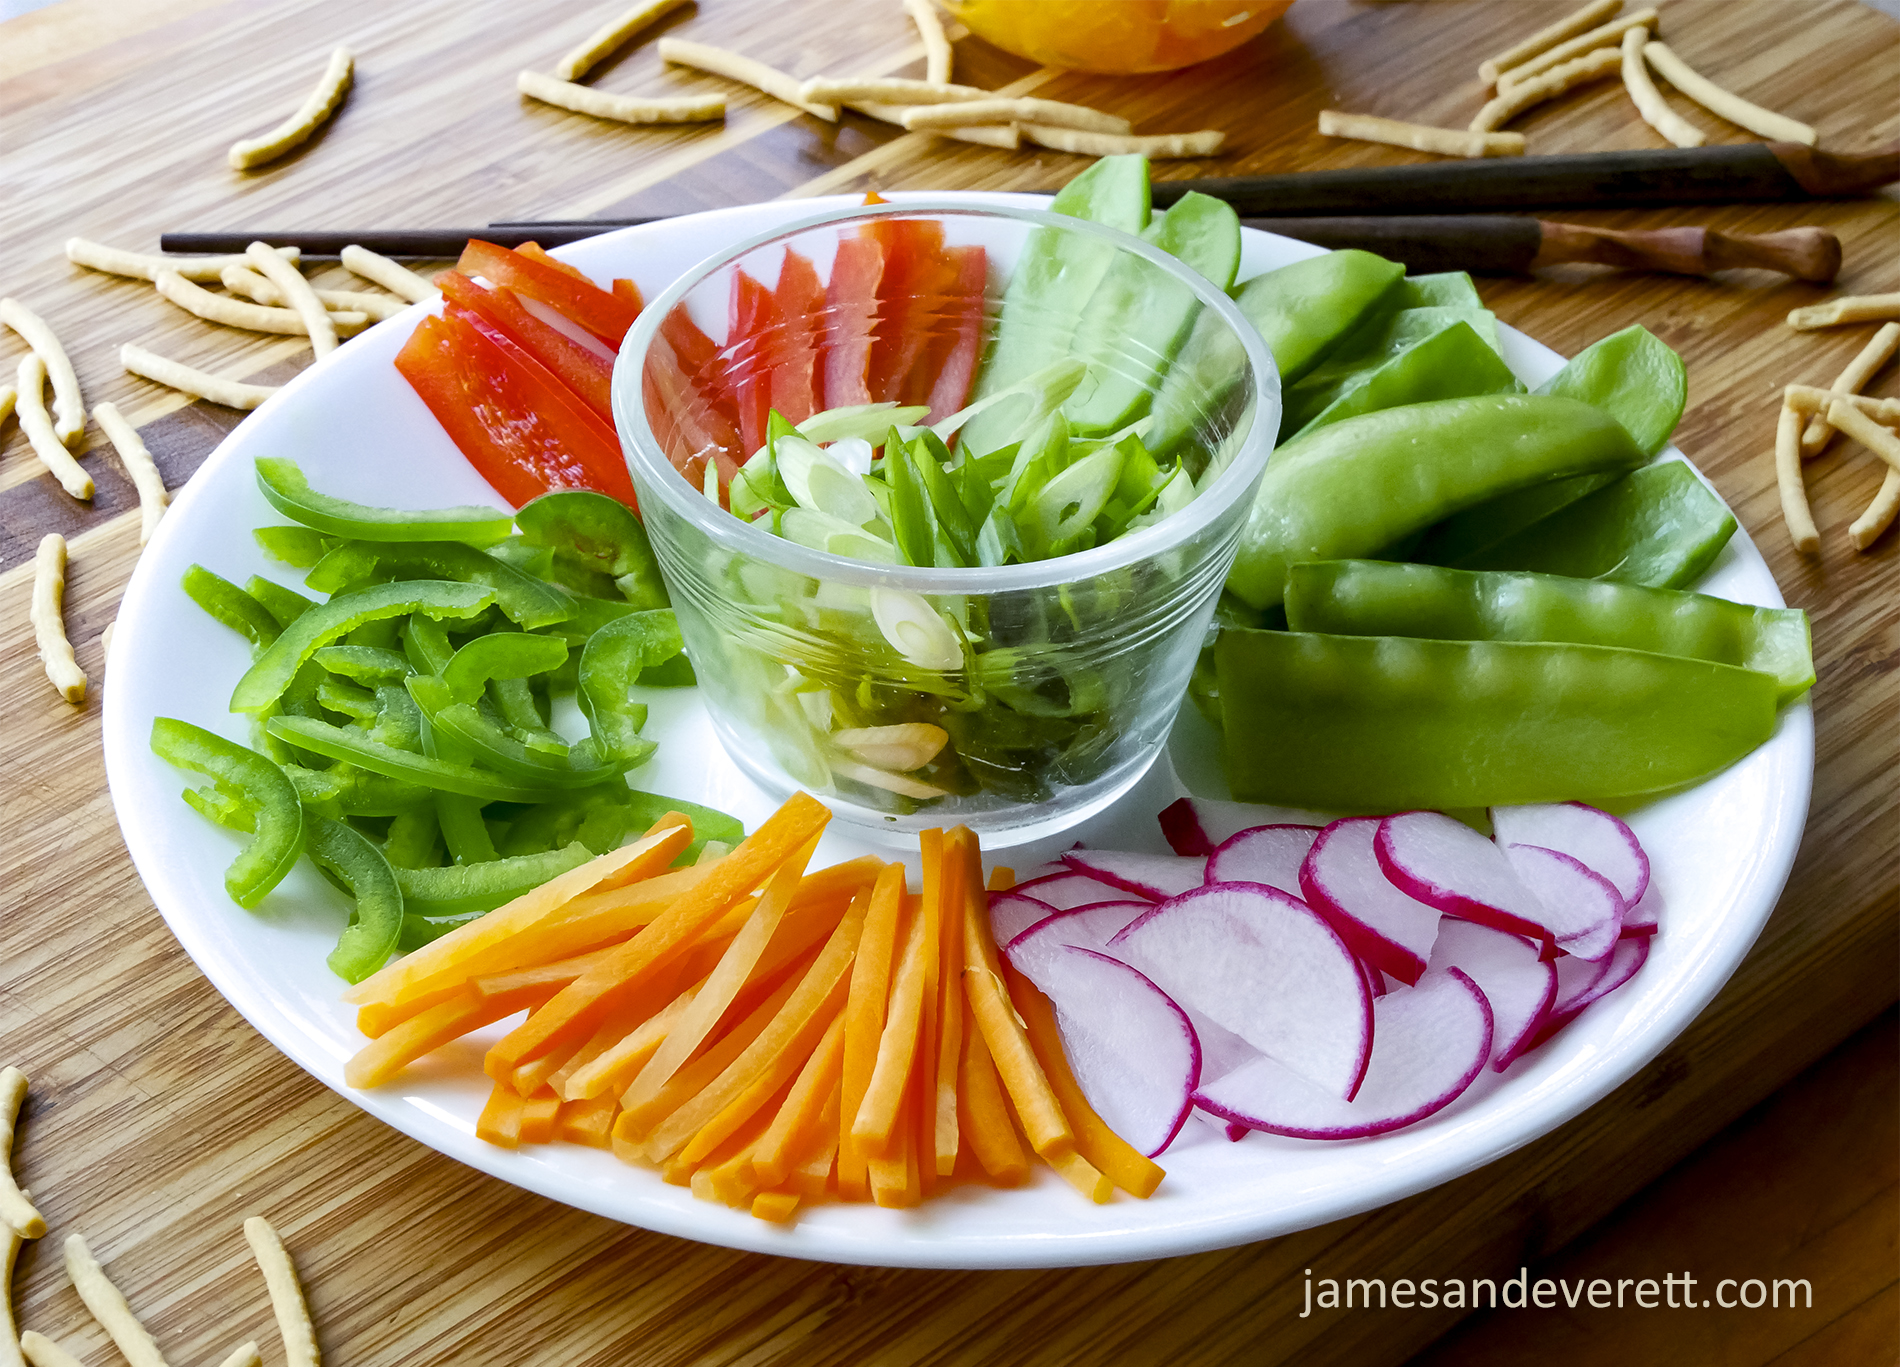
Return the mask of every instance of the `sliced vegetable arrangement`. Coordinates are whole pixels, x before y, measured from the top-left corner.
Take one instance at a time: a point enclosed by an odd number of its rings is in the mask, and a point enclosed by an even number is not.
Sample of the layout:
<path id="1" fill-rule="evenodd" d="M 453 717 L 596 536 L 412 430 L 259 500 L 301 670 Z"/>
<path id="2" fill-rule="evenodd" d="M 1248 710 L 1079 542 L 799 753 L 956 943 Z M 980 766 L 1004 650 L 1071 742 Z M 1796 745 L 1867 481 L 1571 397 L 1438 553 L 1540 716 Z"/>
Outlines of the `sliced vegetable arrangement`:
<path id="1" fill-rule="evenodd" d="M 695 841 L 692 819 L 669 811 L 638 842 L 602 855 L 433 942 L 347 992 L 369 1042 L 345 1070 L 351 1086 L 376 1087 L 447 1042 L 527 1009 L 527 1018 L 486 1051 L 492 1090 L 477 1135 L 505 1148 L 560 1139 L 612 1150 L 627 1162 L 651 1164 L 698 1195 L 780 1222 L 823 1197 L 912 1207 L 949 1181 L 1023 1182 L 1033 1152 L 1092 1201 L 1106 1201 L 1115 1186 L 1146 1198 L 1165 1175 L 1089 1105 L 1088 1060 L 1072 1075 L 1046 998 L 999 958 L 985 911 L 981 850 L 968 829 L 922 833 L 922 895 L 907 893 L 903 866 L 869 858 L 807 871 L 829 811 L 800 793 L 736 848 L 668 869 Z"/>
<path id="2" fill-rule="evenodd" d="M 1488 1065 L 1500 1073 L 1642 967 L 1657 928 L 1646 853 L 1627 826 L 1612 815 L 1577 803 L 1492 808 L 1493 839 L 1435 811 L 1341 819 L 1322 826 L 1291 820 L 1251 825 L 1264 815 L 1304 815 L 1183 799 L 1162 814 L 1161 827 L 1179 854 L 1164 856 L 1075 848 L 1054 869 L 990 898 L 990 922 L 1008 960 L 1051 999 L 1059 1032 L 1091 1107 L 1151 1158 L 1167 1148 L 1195 1109 L 1237 1127 L 1309 1139 L 1364 1138 L 1413 1124 L 1456 1100 Z"/>
<path id="3" fill-rule="evenodd" d="M 691 811 L 704 841 L 733 842 L 744 833 L 732 818 L 629 788 L 623 776 L 654 752 L 632 686 L 694 681 L 642 527 L 625 504 L 586 490 L 545 494 L 513 516 L 481 506 L 417 511 L 365 507 L 312 489 L 293 462 L 260 458 L 256 476 L 266 500 L 295 523 L 257 529 L 257 541 L 274 559 L 308 571 L 304 586 L 329 595 L 322 603 L 261 576 L 240 587 L 194 564 L 182 587 L 206 612 L 251 639 L 256 657 L 233 691 L 230 708 L 253 719 L 257 750 L 169 717 L 155 720 L 151 744 L 160 757 L 212 779 L 184 799 L 204 816 L 253 837 L 226 874 L 227 888 L 238 904 L 254 908 L 305 853 L 354 900 L 354 911 L 329 965 L 344 979 L 358 982 L 389 960 L 616 847 L 669 809 Z M 589 731 L 572 744 L 553 728 L 554 702 L 571 692 Z"/>

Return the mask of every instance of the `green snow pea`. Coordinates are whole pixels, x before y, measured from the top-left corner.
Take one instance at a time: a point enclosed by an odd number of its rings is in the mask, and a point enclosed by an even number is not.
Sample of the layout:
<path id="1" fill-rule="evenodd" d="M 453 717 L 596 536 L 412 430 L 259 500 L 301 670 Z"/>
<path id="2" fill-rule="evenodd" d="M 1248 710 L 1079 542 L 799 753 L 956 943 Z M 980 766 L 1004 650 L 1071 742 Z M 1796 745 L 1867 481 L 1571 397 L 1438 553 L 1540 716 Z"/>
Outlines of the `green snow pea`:
<path id="1" fill-rule="evenodd" d="M 1446 272 L 1404 278 L 1388 301 L 1399 310 L 1428 307 L 1457 307 L 1481 309 L 1485 306 L 1468 272 Z"/>
<path id="2" fill-rule="evenodd" d="M 630 508 L 607 495 L 585 490 L 566 490 L 542 495 L 522 507 L 515 516 L 526 544 L 551 550 L 559 582 L 595 597 L 607 598 L 614 589 L 637 609 L 664 608 L 670 603 L 644 526 Z M 572 582 L 560 571 L 571 571 Z"/>
<path id="3" fill-rule="evenodd" d="M 254 539 L 267 556 L 292 567 L 308 569 L 314 566 L 337 542 L 337 538 L 327 537 L 310 527 L 290 525 L 256 527 L 253 532 Z"/>
<path id="4" fill-rule="evenodd" d="M 589 640 L 581 653 L 577 699 L 589 724 L 596 753 L 625 769 L 646 761 L 657 745 L 639 734 L 646 721 L 648 707 L 630 700 L 629 689 L 648 670 L 657 668 L 681 653 L 683 644 L 675 614 L 670 609 L 636 613 L 602 627 Z"/>
<path id="5" fill-rule="evenodd" d="M 226 890 L 241 907 L 253 908 L 284 878 L 304 848 L 306 823 L 296 790 L 282 768 L 261 754 L 180 719 L 155 717 L 149 742 L 155 754 L 167 763 L 211 777 L 216 798 L 206 803 L 234 813 L 240 808 L 247 810 L 253 836 L 225 872 Z"/>
<path id="6" fill-rule="evenodd" d="M 1755 607 L 1701 594 L 1605 581 L 1520 572 L 1472 572 L 1421 565 L 1358 560 L 1308 562 L 1291 567 L 1285 608 L 1292 630 L 1358 636 L 1398 636 L 1458 640 L 1566 642 L 1617 647 L 1733 665 L 1774 676 L 1784 704 L 1807 690 L 1814 680 L 1808 620 L 1804 611 Z"/>
<path id="7" fill-rule="evenodd" d="M 397 868 L 394 876 L 400 887 L 405 909 L 412 915 L 434 918 L 495 909 L 594 857 L 594 852 L 578 842 L 547 852 L 458 866 Z"/>
<path id="8" fill-rule="evenodd" d="M 259 576 L 253 576 L 245 586 L 245 591 L 269 613 L 281 629 L 286 628 L 294 621 L 316 605 L 314 601 L 291 589 Z"/>
<path id="9" fill-rule="evenodd" d="M 1268 608 L 1281 601 L 1287 565 L 1301 561 L 1371 555 L 1452 513 L 1514 488 L 1603 469 L 1630 469 L 1644 459 L 1620 424 L 1601 410 L 1579 401 L 1548 396 L 1508 395 L 1443 400 L 1371 413 L 1325 426 L 1280 448 L 1266 472 L 1241 535 L 1238 555 L 1226 586 L 1254 608 Z"/>
<path id="10" fill-rule="evenodd" d="M 245 636 L 260 649 L 267 647 L 281 634 L 282 628 L 276 618 L 254 597 L 243 589 L 197 564 L 192 564 L 185 573 L 181 583 L 187 595 L 211 617 Z"/>
<path id="11" fill-rule="evenodd" d="M 1111 243 L 1056 229 L 1037 229 L 1026 242 L 1006 290 L 1000 323 L 978 376 L 973 398 L 983 397 L 1067 357 L 1079 323 L 1090 300 L 1122 252 Z M 1151 200 L 1147 160 L 1142 156 L 1104 156 L 1060 190 L 1050 207 L 1053 212 L 1096 222 L 1137 235 L 1147 226 Z M 1020 435 L 1009 407 L 989 409 L 970 418 L 962 430 L 962 449 L 980 454 L 995 450 Z"/>
<path id="12" fill-rule="evenodd" d="M 1525 570 L 1669 588 L 1682 588 L 1696 581 L 1730 539 L 1737 525 L 1734 518 L 1684 461 L 1669 461 L 1633 472 L 1480 553 L 1460 559 L 1459 568 Z"/>
<path id="13" fill-rule="evenodd" d="M 1402 310 L 1368 320 L 1323 364 L 1283 391 L 1282 438 L 1302 430 L 1329 406 L 1393 360 L 1458 323 L 1465 323 L 1495 352 L 1498 346 L 1495 317 L 1483 309 L 1437 306 Z"/>
<path id="14" fill-rule="evenodd" d="M 236 686 L 230 704 L 232 712 L 259 713 L 278 700 L 316 650 L 346 636 L 368 622 L 415 614 L 436 618 L 473 618 L 495 602 L 495 591 L 479 585 L 427 580 L 388 583 L 337 596 L 303 614 L 260 654 Z"/>
<path id="15" fill-rule="evenodd" d="M 1227 202 L 1191 190 L 1165 212 L 1154 216 L 1142 233 L 1144 240 L 1173 255 L 1223 291 L 1231 289 L 1237 275 L 1241 253 L 1241 236 L 1238 215 Z"/>
<path id="16" fill-rule="evenodd" d="M 1522 392 L 1522 385 L 1495 350 L 1466 321 L 1458 321 L 1404 351 L 1382 365 L 1354 376 L 1340 391 L 1337 397 L 1300 429 L 1300 436 L 1328 424 L 1371 412 L 1440 399 Z"/>
<path id="17" fill-rule="evenodd" d="M 344 543 L 331 550 L 306 577 L 306 586 L 327 593 L 347 592 L 380 582 L 424 579 L 480 584 L 493 591 L 495 604 L 507 617 L 526 628 L 542 627 L 565 620 L 571 613 L 572 597 L 557 587 L 537 579 L 478 549 L 456 542 L 379 543 L 357 541 Z"/>
<path id="18" fill-rule="evenodd" d="M 360 982 L 381 967 L 396 949 L 403 919 L 403 896 L 395 874 L 380 850 L 367 838 L 341 822 L 314 815 L 309 818 L 308 853 L 321 870 L 348 891 L 355 901 L 349 923 L 327 961 L 332 970 L 349 982 Z"/>
<path id="19" fill-rule="evenodd" d="M 436 737 L 453 742 L 501 780 L 512 780 L 516 792 L 528 791 L 528 798 L 442 782 L 433 786 L 491 800 L 536 800 L 555 791 L 587 787 L 616 778 L 626 765 L 603 760 L 588 741 L 556 756 L 533 749 L 510 733 L 504 725 L 472 704 L 456 702 L 443 681 L 432 676 L 411 675 L 404 681 Z"/>
<path id="20" fill-rule="evenodd" d="M 437 867 L 441 862 L 440 830 L 433 806 L 420 806 L 398 814 L 391 820 L 383 845 L 383 855 L 393 869 L 404 870 Z"/>
<path id="21" fill-rule="evenodd" d="M 513 518 L 508 512 L 484 507 L 464 506 L 429 510 L 408 510 L 371 507 L 313 491 L 299 466 L 288 458 L 258 458 L 254 464 L 260 490 L 275 509 L 297 522 L 331 536 L 377 542 L 456 541 L 478 547 L 492 544 L 511 534 Z"/>
<path id="22" fill-rule="evenodd" d="M 265 723 L 269 733 L 291 745 L 355 765 L 381 775 L 434 790 L 458 793 L 483 800 L 532 803 L 554 794 L 562 784 L 517 782 L 499 774 L 464 764 L 415 753 L 371 739 L 359 730 L 336 726 L 316 719 L 278 716 Z"/>
<path id="23" fill-rule="evenodd" d="M 1223 632 L 1215 649 L 1227 774 L 1237 800 L 1357 812 L 1488 806 L 1575 800 L 1611 806 L 1685 787 L 1735 762 L 1769 737 L 1775 725 L 1777 683 L 1767 674 L 1699 660 L 1591 645 L 1339 636 L 1232 629 Z"/>

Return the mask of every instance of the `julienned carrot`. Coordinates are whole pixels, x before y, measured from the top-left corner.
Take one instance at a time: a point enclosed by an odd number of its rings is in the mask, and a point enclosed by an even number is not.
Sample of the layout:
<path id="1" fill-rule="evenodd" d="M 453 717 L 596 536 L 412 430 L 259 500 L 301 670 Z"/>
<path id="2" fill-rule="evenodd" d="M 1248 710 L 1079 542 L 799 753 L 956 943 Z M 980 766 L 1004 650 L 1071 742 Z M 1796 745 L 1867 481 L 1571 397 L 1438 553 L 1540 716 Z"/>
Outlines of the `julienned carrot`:
<path id="1" fill-rule="evenodd" d="M 657 1012 L 638 1018 L 647 1002 L 634 1003 L 613 1012 L 567 1064 L 550 1077 L 551 1084 L 570 1100 L 593 1099 L 611 1091 L 617 1095 L 661 1046 L 671 1029 L 689 1010 L 703 984 L 697 982 L 682 991 Z"/>
<path id="2" fill-rule="evenodd" d="M 1119 1186 L 1140 1199 L 1151 1196 L 1166 1172 L 1122 1139 L 1095 1113 L 1075 1079 L 1062 1046 L 1052 1002 L 1006 961 L 1003 970 L 1013 1002 L 1026 1027 L 1029 1041 L 1062 1106 L 1075 1136 L 1075 1150 Z"/>
<path id="3" fill-rule="evenodd" d="M 797 987 L 803 972 L 789 973 L 776 990 L 692 1062 L 678 1072 L 652 1101 L 637 1109 L 622 1108 L 613 1128 L 615 1153 L 630 1162 L 641 1158 L 643 1145 L 655 1127 L 681 1105 L 699 1093 L 761 1035 Z"/>
<path id="4" fill-rule="evenodd" d="M 1031 1146 L 1044 1156 L 1074 1147 L 1074 1137 L 1059 1102 L 1034 1053 L 1009 998 L 986 912 L 977 898 L 968 900 L 964 919 L 965 983 L 968 1003 Z"/>
<path id="5" fill-rule="evenodd" d="M 916 1204 L 921 1195 L 918 1188 L 915 1146 L 916 1131 L 913 1089 L 907 1087 L 901 1096 L 888 1143 L 883 1149 L 867 1155 L 867 1177 L 872 1200 L 879 1206 L 890 1208 L 907 1208 Z"/>
<path id="6" fill-rule="evenodd" d="M 747 1100 L 739 1109 L 749 1114 L 762 1104 L 773 1088 L 763 1086 L 765 1077 L 792 1079 L 822 1035 L 832 1016 L 842 1010 L 848 985 L 848 974 L 863 922 L 862 916 L 847 915 L 773 1020 L 751 1045 L 700 1092 L 655 1126 L 645 1146 L 650 1157 L 662 1159 L 682 1149 L 717 1117 L 721 1126 L 737 1123 L 728 1108 L 743 1095 Z"/>
<path id="7" fill-rule="evenodd" d="M 498 1146 L 513 1149 L 520 1144 L 524 1100 L 509 1087 L 496 1083 L 478 1118 L 476 1128 L 476 1137 Z"/>
<path id="8" fill-rule="evenodd" d="M 852 1138 L 862 1145 L 868 1159 L 894 1146 L 903 1127 L 898 1123 L 916 1058 L 925 982 L 925 944 L 928 931 L 922 901 L 907 896 L 907 927 L 902 951 L 892 977 L 889 999 L 872 1075 L 851 1127 Z"/>
<path id="9" fill-rule="evenodd" d="M 356 1021 L 358 1031 L 368 1038 L 374 1039 L 386 1033 L 395 1026 L 427 1009 L 459 996 L 465 992 L 468 983 L 465 979 L 450 982 L 427 993 L 407 1000 L 399 1005 L 376 1002 L 366 1003 L 358 1009 Z"/>
<path id="10" fill-rule="evenodd" d="M 525 987 L 549 987 L 557 989 L 574 980 L 603 959 L 608 951 L 603 949 L 531 967 L 481 975 L 470 980 L 469 985 L 482 997 L 499 996 Z"/>
<path id="11" fill-rule="evenodd" d="M 897 934 L 905 897 L 905 873 L 902 865 L 893 864 L 882 870 L 872 891 L 853 971 L 845 1016 L 845 1034 L 841 1084 L 842 1130 L 837 1155 L 839 1191 L 845 1200 L 863 1200 L 867 1192 L 864 1148 L 849 1133 L 872 1076 L 884 1023 Z"/>
<path id="12" fill-rule="evenodd" d="M 689 825 L 667 825 L 636 842 L 592 859 L 389 965 L 343 993 L 345 1001 L 360 1004 L 375 1001 L 393 1003 L 440 985 L 442 977 L 461 965 L 472 965 L 465 978 L 485 969 L 480 952 L 529 929 L 564 904 L 614 878 L 616 887 L 656 875 L 691 841 L 692 831 Z"/>
<path id="13" fill-rule="evenodd" d="M 1004 1186 L 1015 1186 L 1026 1178 L 1029 1164 L 1003 1095 L 989 1051 L 981 1033 L 974 1026 L 964 1034 L 959 1073 L 959 1119 L 961 1130 L 981 1167 L 995 1181 Z"/>
<path id="14" fill-rule="evenodd" d="M 751 1212 L 756 1218 L 775 1223 L 786 1223 L 793 1218 L 800 1203 L 800 1196 L 794 1192 L 770 1191 L 761 1193 L 752 1201 Z"/>
<path id="15" fill-rule="evenodd" d="M 830 1091 L 819 1117 L 817 1129 L 808 1136 L 807 1144 L 795 1159 L 796 1165 L 786 1181 L 780 1184 L 778 1190 L 795 1192 L 807 1200 L 817 1200 L 825 1195 L 833 1172 L 840 1144 L 839 1116 L 841 1101 L 841 1086 L 834 1086 Z"/>
<path id="16" fill-rule="evenodd" d="M 549 1090 L 524 1098 L 519 1134 L 521 1144 L 546 1144 L 554 1138 L 562 1101 Z"/>
<path id="17" fill-rule="evenodd" d="M 633 1080 L 623 1097 L 623 1104 L 632 1107 L 650 1100 L 702 1043 L 749 980 L 787 910 L 815 847 L 815 840 L 806 843 L 779 867 L 758 903 L 686 1011 L 677 1020 L 663 1042 Z"/>
<path id="18" fill-rule="evenodd" d="M 1004 866 L 997 866 L 992 870 L 987 886 L 989 891 L 1002 892 L 1012 890 L 1017 882 L 1014 870 Z"/>
<path id="19" fill-rule="evenodd" d="M 530 1097 L 550 1086 L 551 1078 L 569 1062 L 581 1046 L 577 1044 L 567 1044 L 550 1053 L 520 1066 L 513 1071 L 506 1080 L 507 1084 L 524 1097 Z"/>
<path id="20" fill-rule="evenodd" d="M 1106 1203 L 1112 1194 L 1114 1182 L 1094 1166 L 1081 1154 L 1073 1149 L 1043 1155 L 1045 1159 L 1060 1176 L 1085 1197 L 1097 1204 Z"/>
<path id="21" fill-rule="evenodd" d="M 608 1148 L 611 1127 L 617 1107 L 617 1101 L 610 1096 L 563 1103 L 556 1129 L 556 1137 L 566 1141 L 597 1148 Z"/>
<path id="22" fill-rule="evenodd" d="M 777 1112 L 749 1158 L 758 1187 L 773 1187 L 785 1180 L 798 1157 L 812 1146 L 825 1107 L 836 1091 L 842 1069 L 845 1013 L 839 1012 L 800 1071 L 785 1105 Z"/>
<path id="23" fill-rule="evenodd" d="M 944 898 L 945 840 L 941 829 L 921 831 L 925 938 L 923 948 L 925 970 L 918 1042 L 911 1068 L 915 1078 L 918 1158 L 926 1191 L 936 1178 L 937 1092 L 941 1006 L 940 995 L 943 929 L 947 907 Z"/>
<path id="24" fill-rule="evenodd" d="M 949 833 L 945 846 L 940 896 L 942 908 L 937 1002 L 938 1042 L 935 1071 L 934 1150 L 936 1175 L 946 1177 L 954 1174 L 959 1148 L 958 1087 L 964 1023 L 962 972 L 963 965 L 961 919 L 967 914 L 966 899 L 973 895 L 980 898 L 981 867 L 972 832 L 961 826 Z"/>
<path id="25" fill-rule="evenodd" d="M 529 987 L 508 995 L 483 997 L 465 985 L 457 995 L 405 1020 L 368 1043 L 346 1065 L 345 1082 L 352 1087 L 369 1088 L 383 1084 L 411 1062 L 465 1034 L 508 1017 L 525 1008 L 533 1008 L 552 998 L 555 988 Z"/>
<path id="26" fill-rule="evenodd" d="M 793 1081 L 788 1079 L 772 1092 L 769 1103 L 754 1107 L 753 1112 L 735 1125 L 733 1131 L 701 1156 L 695 1158 L 689 1150 L 680 1152 L 675 1161 L 692 1169 L 690 1184 L 696 1197 L 746 1209 L 760 1188 L 751 1175 L 750 1156 L 769 1124 L 770 1118 L 788 1097 Z"/>
<path id="27" fill-rule="evenodd" d="M 798 792 L 729 855 L 708 867 L 709 873 L 699 885 L 621 946 L 610 958 L 574 982 L 488 1051 L 484 1067 L 491 1077 L 507 1076 L 519 1065 L 571 1039 L 585 1038 L 612 1005 L 634 993 L 735 900 L 751 892 L 794 852 L 819 833 L 829 820 L 829 810 L 815 798 Z"/>
<path id="28" fill-rule="evenodd" d="M 686 1140 L 680 1152 L 687 1161 L 701 1161 L 741 1127 L 750 1127 L 755 1115 L 760 1119 L 755 1138 L 761 1142 L 787 1106 L 801 1076 L 842 1016 L 844 985 L 842 979 L 823 1006 L 798 1028 L 788 1047 L 778 1052 L 761 1072 Z M 752 1151 L 749 1147 L 746 1157 L 749 1174 Z M 753 1182 L 754 1190 L 764 1184 Z"/>

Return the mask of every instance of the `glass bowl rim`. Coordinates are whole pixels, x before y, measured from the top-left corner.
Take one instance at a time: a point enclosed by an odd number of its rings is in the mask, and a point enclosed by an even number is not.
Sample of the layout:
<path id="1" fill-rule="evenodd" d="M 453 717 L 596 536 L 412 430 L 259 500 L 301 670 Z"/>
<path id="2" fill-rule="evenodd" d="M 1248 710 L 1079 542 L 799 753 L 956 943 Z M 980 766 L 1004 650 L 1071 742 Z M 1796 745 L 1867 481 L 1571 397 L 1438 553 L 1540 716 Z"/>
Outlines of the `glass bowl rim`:
<path id="1" fill-rule="evenodd" d="M 923 196 L 828 211 L 764 231 L 714 253 L 683 273 L 645 307 L 618 354 L 611 381 L 611 406 L 630 472 L 639 474 L 667 507 L 724 548 L 823 581 L 933 593 L 981 594 L 1054 588 L 1110 573 L 1190 542 L 1254 485 L 1274 447 L 1279 422 L 1268 423 L 1267 400 L 1278 410 L 1279 376 L 1267 345 L 1226 293 L 1185 263 L 1129 233 L 1069 215 L 946 196 Z M 820 551 L 770 533 L 715 506 L 686 482 L 663 454 L 648 422 L 641 390 L 644 358 L 667 315 L 693 288 L 760 248 L 821 227 L 887 218 L 943 215 L 1014 220 L 1029 229 L 1048 227 L 1093 236 L 1143 258 L 1189 288 L 1205 308 L 1212 308 L 1238 340 L 1256 379 L 1253 427 L 1223 473 L 1185 508 L 1151 526 L 1090 550 L 1038 561 L 990 567 L 927 567 L 864 561 Z"/>

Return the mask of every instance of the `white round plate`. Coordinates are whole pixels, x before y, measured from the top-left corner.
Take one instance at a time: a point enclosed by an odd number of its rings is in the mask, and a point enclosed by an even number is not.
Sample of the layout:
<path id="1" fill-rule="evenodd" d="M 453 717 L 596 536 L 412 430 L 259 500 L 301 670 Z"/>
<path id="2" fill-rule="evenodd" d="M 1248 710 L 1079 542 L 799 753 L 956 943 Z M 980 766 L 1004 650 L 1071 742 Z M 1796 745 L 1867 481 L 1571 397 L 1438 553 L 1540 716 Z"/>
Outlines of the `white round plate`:
<path id="1" fill-rule="evenodd" d="M 1253 1135 L 1235 1145 L 1194 1121 L 1163 1159 L 1169 1175 L 1153 1198 L 1089 1205 L 1045 1168 L 1023 1189 L 958 1188 L 910 1212 L 841 1204 L 812 1206 L 784 1227 L 700 1199 L 602 1151 L 560 1144 L 507 1151 L 476 1140 L 473 1127 L 487 1091 L 479 1056 L 501 1026 L 431 1056 L 385 1087 L 366 1093 L 344 1085 L 344 1063 L 363 1043 L 325 960 L 346 915 L 342 898 L 305 862 L 253 913 L 226 897 L 221 875 L 241 842 L 179 801 L 187 777 L 154 758 L 147 741 L 154 716 L 176 716 L 243 740 L 246 725 L 225 709 L 230 690 L 249 662 L 249 645 L 200 611 L 178 587 L 192 561 L 240 583 L 255 573 L 296 584 L 296 573 L 264 559 L 249 532 L 281 520 L 258 494 L 250 469 L 258 455 L 294 457 L 317 488 L 365 503 L 415 507 L 498 502 L 391 365 L 425 305 L 368 332 L 292 381 L 225 441 L 184 488 L 141 558 L 123 600 L 105 702 L 104 745 L 112 796 L 129 850 L 161 914 L 212 983 L 273 1045 L 352 1102 L 439 1152 L 552 1199 L 649 1229 L 738 1248 L 841 1263 L 968 1268 L 1082 1265 L 1178 1255 L 1265 1239 L 1374 1208 L 1478 1168 L 1584 1111 L 1654 1057 L 1715 995 L 1753 943 L 1787 879 L 1806 815 L 1813 765 L 1812 718 L 1805 700 L 1785 710 L 1773 738 L 1743 761 L 1693 790 L 1647 806 L 1633 816 L 1664 902 L 1661 933 L 1643 972 L 1501 1078 L 1489 1073 L 1443 1113 L 1378 1139 L 1329 1143 Z M 843 198 L 761 204 L 634 227 L 563 248 L 559 254 L 599 279 L 630 275 L 649 298 L 715 249 L 850 201 Z M 723 755 L 695 690 L 649 690 L 658 757 L 631 776 L 636 786 L 716 806 L 755 825 L 773 806 Z M 1188 789 L 1218 797 L 1208 733 L 1187 707 L 1167 758 L 1111 810 L 1047 846 L 1012 849 L 1002 861 L 1026 869 L 1070 841 L 1162 851 L 1155 813 Z M 1700 587 L 1743 602 L 1779 606 L 1783 600 L 1757 548 L 1739 531 Z M 1307 245 L 1247 230 L 1242 277 L 1316 253 Z M 1533 386 L 1561 366 L 1557 354 L 1502 326 L 1504 357 Z M 879 849 L 835 830 L 820 849 L 820 864 Z M 1043 196 L 973 195 L 969 198 L 1041 206 Z"/>

